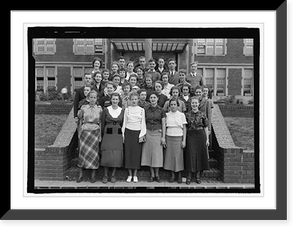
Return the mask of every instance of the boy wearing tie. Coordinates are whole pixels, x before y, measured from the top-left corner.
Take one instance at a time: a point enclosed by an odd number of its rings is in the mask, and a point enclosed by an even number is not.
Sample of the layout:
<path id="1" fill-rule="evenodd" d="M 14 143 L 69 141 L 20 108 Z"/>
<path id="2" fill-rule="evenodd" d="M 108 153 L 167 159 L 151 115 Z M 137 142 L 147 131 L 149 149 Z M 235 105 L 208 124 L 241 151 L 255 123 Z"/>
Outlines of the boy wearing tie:
<path id="1" fill-rule="evenodd" d="M 195 88 L 198 86 L 201 86 L 201 88 L 204 84 L 202 75 L 198 74 L 197 73 L 197 64 L 198 63 L 195 62 L 191 63 L 190 68 L 191 71 L 190 74 L 187 75 L 186 80 L 188 82 L 191 84 L 191 95 L 193 96 L 195 92 Z"/>
<path id="2" fill-rule="evenodd" d="M 168 60 L 169 72 L 169 83 L 175 85 L 179 83 L 179 76 L 178 71 L 177 73 L 175 69 L 176 67 L 176 63 L 175 59 L 171 58 Z"/>

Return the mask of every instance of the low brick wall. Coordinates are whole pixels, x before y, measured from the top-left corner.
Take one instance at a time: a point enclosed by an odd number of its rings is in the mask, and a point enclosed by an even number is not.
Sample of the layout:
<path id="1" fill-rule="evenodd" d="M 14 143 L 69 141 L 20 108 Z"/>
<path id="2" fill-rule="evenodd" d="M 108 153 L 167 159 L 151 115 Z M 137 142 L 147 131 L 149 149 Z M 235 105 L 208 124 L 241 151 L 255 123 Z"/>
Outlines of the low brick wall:
<path id="1" fill-rule="evenodd" d="M 224 118 L 218 105 L 216 103 L 213 108 L 212 117 L 212 147 L 214 151 L 213 156 L 218 162 L 218 168 L 222 174 L 222 178 L 225 183 L 254 183 L 254 151 L 245 151 L 241 148 L 236 146 L 232 138 L 225 122 Z"/>
<path id="2" fill-rule="evenodd" d="M 73 106 L 73 102 L 65 101 L 57 101 L 53 102 L 41 101 L 36 101 L 35 104 L 35 114 L 53 114 L 57 115 L 64 114 L 68 114 L 72 108 Z"/>
<path id="3" fill-rule="evenodd" d="M 68 117 L 56 139 L 54 143 L 44 149 L 35 149 L 35 179 L 46 180 L 64 180 L 67 171 L 70 167 L 70 162 L 72 158 L 69 148 L 70 143 L 73 137 L 76 130 L 76 124 L 73 117 L 73 108 L 69 113 Z"/>
<path id="4" fill-rule="evenodd" d="M 254 116 L 254 109 L 253 105 L 247 105 L 235 104 L 231 104 L 221 105 L 220 103 L 219 107 L 224 118 L 225 117 L 242 117 L 253 118 Z"/>

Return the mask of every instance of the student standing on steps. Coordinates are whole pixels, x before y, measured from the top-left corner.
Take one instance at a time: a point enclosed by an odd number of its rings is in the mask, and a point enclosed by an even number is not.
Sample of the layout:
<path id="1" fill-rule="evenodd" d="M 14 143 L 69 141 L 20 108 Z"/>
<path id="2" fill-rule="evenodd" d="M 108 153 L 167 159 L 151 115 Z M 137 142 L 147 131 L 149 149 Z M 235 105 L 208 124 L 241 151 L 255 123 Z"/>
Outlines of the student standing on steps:
<path id="1" fill-rule="evenodd" d="M 80 146 L 78 162 L 78 166 L 80 170 L 79 176 L 77 180 L 78 183 L 83 180 L 83 169 L 92 169 L 91 182 L 94 183 L 95 181 L 95 173 L 99 166 L 99 146 L 101 139 L 101 128 L 100 121 L 102 112 L 102 108 L 96 104 L 98 92 L 96 90 L 92 90 L 88 95 L 89 101 L 89 105 L 83 105 L 78 112 L 78 117 L 82 123 L 79 138 Z"/>
<path id="2" fill-rule="evenodd" d="M 124 119 L 122 129 L 124 144 L 125 151 L 124 155 L 125 159 L 124 168 L 128 169 L 128 173 L 127 182 L 131 182 L 133 177 L 134 183 L 138 182 L 137 172 L 141 165 L 141 160 L 142 144 L 145 140 L 146 129 L 145 116 L 145 110 L 141 107 L 138 106 L 138 93 L 132 92 L 129 97 L 130 99 L 131 105 L 126 108 L 124 112 Z"/>
<path id="3" fill-rule="evenodd" d="M 112 168 L 111 181 L 113 183 L 117 182 L 116 181 L 115 173 L 117 168 L 123 167 L 123 144 L 122 129 L 121 131 L 122 126 L 124 113 L 124 109 L 118 106 L 120 101 L 120 97 L 118 93 L 113 93 L 111 96 L 111 101 L 112 105 L 104 108 L 101 119 L 101 123 L 102 133 L 103 139 L 101 145 L 101 153 L 102 151 L 101 161 L 100 165 L 104 167 L 104 175 L 102 180 L 104 184 L 108 182 L 108 172 L 109 168 Z"/>

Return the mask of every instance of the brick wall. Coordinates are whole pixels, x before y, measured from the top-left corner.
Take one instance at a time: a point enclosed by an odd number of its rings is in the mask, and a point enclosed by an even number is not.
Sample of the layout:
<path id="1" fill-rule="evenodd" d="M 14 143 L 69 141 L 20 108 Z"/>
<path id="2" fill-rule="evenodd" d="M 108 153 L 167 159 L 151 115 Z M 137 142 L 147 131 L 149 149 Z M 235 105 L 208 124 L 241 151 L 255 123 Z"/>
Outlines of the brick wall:
<path id="1" fill-rule="evenodd" d="M 252 104 L 252 106 L 247 105 L 233 104 L 229 104 L 227 105 L 218 105 L 220 109 L 223 116 L 224 117 L 244 117 L 253 118 L 254 116 L 254 108 Z"/>
<path id="2" fill-rule="evenodd" d="M 54 143 L 44 149 L 35 149 L 35 179 L 46 180 L 64 180 L 67 171 L 70 167 L 70 162 L 73 156 L 70 152 L 69 145 L 73 137 L 76 130 L 76 124 L 73 117 L 73 108 L 69 114 L 67 119 L 63 126 Z"/>
<path id="3" fill-rule="evenodd" d="M 236 146 L 234 142 L 226 125 L 225 121 L 218 105 L 214 105 L 212 117 L 212 145 L 214 153 L 213 154 L 214 158 L 218 161 L 218 168 L 222 174 L 222 178 L 225 183 L 254 183 L 254 151 L 245 151 L 241 148 Z"/>
<path id="4" fill-rule="evenodd" d="M 69 113 L 73 106 L 73 102 L 67 102 L 60 101 L 54 102 L 40 101 L 36 101 L 35 104 L 35 114 L 53 114 L 57 115 L 62 114 L 69 114 Z"/>

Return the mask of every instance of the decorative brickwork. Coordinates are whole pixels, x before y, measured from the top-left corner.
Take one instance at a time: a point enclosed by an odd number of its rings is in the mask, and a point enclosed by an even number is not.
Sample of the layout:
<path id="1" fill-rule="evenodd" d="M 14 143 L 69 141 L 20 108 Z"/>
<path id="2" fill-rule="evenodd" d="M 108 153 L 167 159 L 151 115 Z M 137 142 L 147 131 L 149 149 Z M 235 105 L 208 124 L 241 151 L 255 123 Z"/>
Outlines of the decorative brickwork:
<path id="1" fill-rule="evenodd" d="M 213 156 L 218 162 L 218 169 L 221 171 L 223 180 L 226 183 L 254 183 L 254 151 L 245 151 L 241 148 L 236 146 L 234 142 L 226 125 L 225 121 L 218 105 L 214 105 L 212 117 L 212 135 Z"/>

